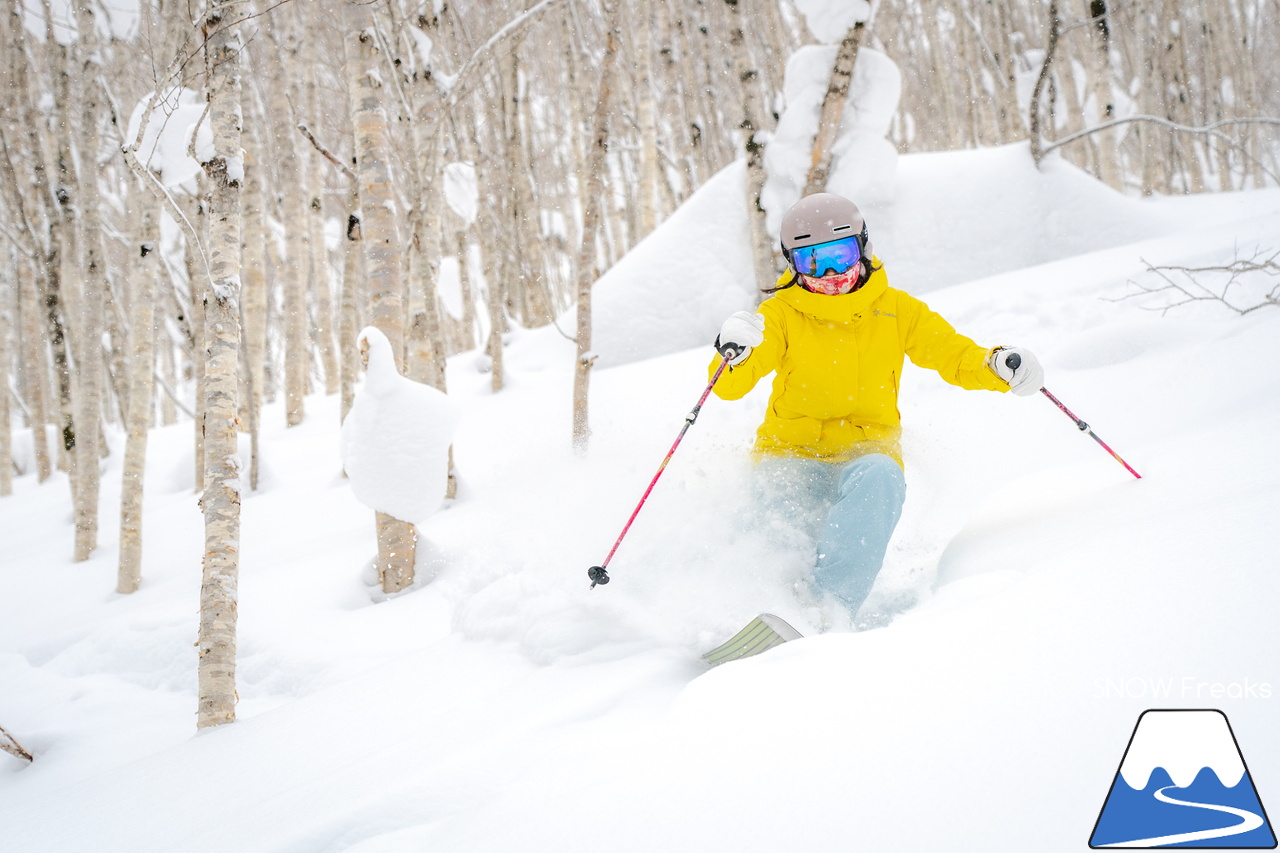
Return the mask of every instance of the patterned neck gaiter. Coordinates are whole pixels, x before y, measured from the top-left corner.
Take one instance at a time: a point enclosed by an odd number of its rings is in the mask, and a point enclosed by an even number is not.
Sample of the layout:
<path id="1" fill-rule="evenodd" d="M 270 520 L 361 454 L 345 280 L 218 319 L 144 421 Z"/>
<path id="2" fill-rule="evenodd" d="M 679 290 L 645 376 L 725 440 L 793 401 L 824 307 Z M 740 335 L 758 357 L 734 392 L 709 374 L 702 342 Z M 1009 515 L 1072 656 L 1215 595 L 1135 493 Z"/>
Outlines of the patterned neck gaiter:
<path id="1" fill-rule="evenodd" d="M 829 275 L 821 278 L 817 278 L 801 274 L 803 287 L 812 292 L 828 295 L 843 295 L 854 291 L 859 288 L 862 266 L 861 261 L 843 273 Z"/>

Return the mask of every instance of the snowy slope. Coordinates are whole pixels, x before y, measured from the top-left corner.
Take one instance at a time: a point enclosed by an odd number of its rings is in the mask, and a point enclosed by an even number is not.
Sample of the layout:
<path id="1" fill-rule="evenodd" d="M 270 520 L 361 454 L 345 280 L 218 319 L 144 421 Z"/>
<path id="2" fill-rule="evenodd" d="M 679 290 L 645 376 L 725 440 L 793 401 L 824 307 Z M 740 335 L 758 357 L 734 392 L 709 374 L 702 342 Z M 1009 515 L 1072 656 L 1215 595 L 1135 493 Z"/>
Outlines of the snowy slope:
<path id="1" fill-rule="evenodd" d="M 509 341 L 509 389 L 492 396 L 470 353 L 452 361 L 449 388 L 464 410 L 456 440 L 459 500 L 424 523 L 426 583 L 387 601 L 364 570 L 374 548 L 372 512 L 359 505 L 339 472 L 336 400 L 312 398 L 306 424 L 286 432 L 280 410 L 268 411 L 262 488 L 244 499 L 238 723 L 195 736 L 195 640 L 201 524 L 192 490 L 189 427 L 159 430 L 151 437 L 143 588 L 128 598 L 113 593 L 120 453 L 105 462 L 101 548 L 87 564 L 70 563 L 72 528 L 65 480 L 17 479 L 15 496 L 0 500 L 0 722 L 38 755 L 31 767 L 0 753 L 0 851 L 347 851 L 1062 850 L 1083 850 L 1139 712 L 1150 707 L 1217 707 L 1227 712 L 1264 805 L 1280 803 L 1280 674 L 1276 662 L 1280 492 L 1280 309 L 1240 317 L 1213 303 L 1152 312 L 1154 297 L 1118 301 L 1144 264 L 1220 262 L 1280 240 L 1280 191 L 1141 202 L 1107 193 L 1074 172 L 1027 173 L 1002 150 L 901 158 L 898 210 L 922 210 L 939 174 L 948 175 L 947 192 L 932 194 L 936 218 L 1018 238 L 985 247 L 980 276 L 947 274 L 955 258 L 909 237 L 941 226 L 903 215 L 876 245 L 894 283 L 967 281 L 927 292 L 927 302 L 980 342 L 1026 345 L 1041 355 L 1050 388 L 1145 476 L 1136 482 L 1044 399 L 960 391 L 917 369 L 904 376 L 908 505 L 872 601 L 887 627 L 817 635 L 823 616 L 794 591 L 813 555 L 783 521 L 746 526 L 746 453 L 765 400 L 709 401 L 611 565 L 612 585 L 589 591 L 585 569 L 603 558 L 705 383 L 706 346 L 596 371 L 592 381 L 592 451 L 579 459 L 569 449 L 573 346 L 553 332 L 516 332 Z M 779 613 L 808 636 L 759 658 L 705 671 L 697 656 L 761 609 Z M 1088 214 L 1101 242 L 983 194 L 1002 184 Z"/>
<path id="2" fill-rule="evenodd" d="M 832 182 L 831 189 L 857 201 L 863 209 L 875 251 L 890 268 L 894 285 L 919 295 L 971 281 L 1178 233 L 1186 236 L 1177 258 L 1233 245 L 1202 239 L 1201 232 L 1253 219 L 1263 213 L 1280 211 L 1280 195 L 1255 193 L 1242 205 L 1235 194 L 1210 194 L 1191 199 L 1144 200 L 1121 195 L 1060 158 L 1051 155 L 1037 171 L 1024 142 L 995 148 L 910 155 L 899 159 L 893 201 L 866 203 L 858 181 Z M 742 208 L 745 174 L 740 160 L 697 191 L 687 204 L 602 277 L 593 294 L 594 338 L 602 366 L 611 366 L 699 345 L 716 334 L 725 316 L 756 303 L 749 257 L 734 249 L 747 241 L 747 220 Z M 560 322 L 562 329 L 574 328 L 571 311 Z M 1136 257 L 1126 249 L 1121 255 L 1129 269 Z"/>

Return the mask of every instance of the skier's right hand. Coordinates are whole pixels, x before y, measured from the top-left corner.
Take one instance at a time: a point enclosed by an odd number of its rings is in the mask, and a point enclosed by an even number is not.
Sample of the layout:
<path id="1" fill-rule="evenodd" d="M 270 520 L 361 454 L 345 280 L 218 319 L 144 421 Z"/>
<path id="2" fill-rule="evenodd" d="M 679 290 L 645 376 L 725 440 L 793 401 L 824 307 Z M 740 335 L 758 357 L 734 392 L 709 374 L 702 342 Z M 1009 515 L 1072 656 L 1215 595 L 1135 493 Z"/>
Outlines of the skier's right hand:
<path id="1" fill-rule="evenodd" d="M 730 366 L 734 366 L 745 360 L 749 355 L 752 348 L 763 343 L 764 318 L 761 314 L 744 311 L 739 311 L 732 315 L 724 322 L 715 343 L 716 348 L 722 356 L 728 358 Z"/>

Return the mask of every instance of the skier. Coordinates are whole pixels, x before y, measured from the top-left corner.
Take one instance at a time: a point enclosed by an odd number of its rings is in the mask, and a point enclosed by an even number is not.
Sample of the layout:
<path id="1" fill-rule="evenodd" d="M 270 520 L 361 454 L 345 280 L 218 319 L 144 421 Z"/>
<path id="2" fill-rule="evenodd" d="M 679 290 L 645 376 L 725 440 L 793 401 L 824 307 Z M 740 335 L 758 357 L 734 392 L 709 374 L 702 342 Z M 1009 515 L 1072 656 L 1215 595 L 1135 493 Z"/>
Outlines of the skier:
<path id="1" fill-rule="evenodd" d="M 1034 395 L 1043 384 L 1043 371 L 1033 353 L 1016 347 L 982 348 L 917 299 L 890 286 L 882 266 L 872 251 L 864 218 L 851 200 L 821 192 L 802 199 L 787 211 L 781 225 L 781 247 L 788 267 L 756 312 L 737 312 L 725 321 L 714 344 L 720 354 L 710 365 L 713 374 L 727 358 L 729 366 L 713 389 L 724 400 L 741 399 L 767 374 L 775 374 L 767 410 L 754 445 L 756 487 L 761 508 L 808 527 L 817 540 L 817 564 L 811 580 L 817 597 L 833 596 L 853 617 L 868 597 L 905 501 L 897 399 L 904 356 L 960 387 Z"/>

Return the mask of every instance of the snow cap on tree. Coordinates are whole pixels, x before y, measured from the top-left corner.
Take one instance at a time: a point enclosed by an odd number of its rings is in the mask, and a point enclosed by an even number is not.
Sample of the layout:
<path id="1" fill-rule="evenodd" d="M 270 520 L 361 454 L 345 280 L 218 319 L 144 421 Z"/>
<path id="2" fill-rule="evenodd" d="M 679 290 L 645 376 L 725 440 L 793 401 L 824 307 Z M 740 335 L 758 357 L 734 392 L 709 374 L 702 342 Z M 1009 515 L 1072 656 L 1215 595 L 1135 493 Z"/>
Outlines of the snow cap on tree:
<path id="1" fill-rule="evenodd" d="M 357 336 L 357 344 L 367 358 L 366 380 L 342 426 L 341 443 L 342 461 L 356 499 L 366 506 L 406 522 L 419 523 L 439 509 L 446 494 L 449 450 L 459 418 L 457 404 L 441 391 L 402 376 L 397 370 L 392 346 L 384 333 L 375 327 L 367 327 Z"/>
<path id="2" fill-rule="evenodd" d="M 796 9 L 801 13 L 809 31 L 818 42 L 828 44 L 838 43 L 856 22 L 869 20 L 872 5 L 866 0 L 795 0 Z"/>

